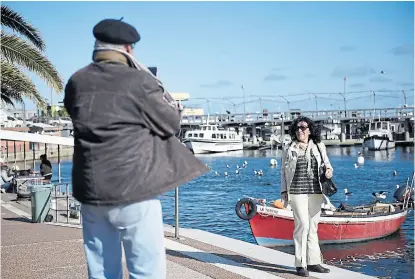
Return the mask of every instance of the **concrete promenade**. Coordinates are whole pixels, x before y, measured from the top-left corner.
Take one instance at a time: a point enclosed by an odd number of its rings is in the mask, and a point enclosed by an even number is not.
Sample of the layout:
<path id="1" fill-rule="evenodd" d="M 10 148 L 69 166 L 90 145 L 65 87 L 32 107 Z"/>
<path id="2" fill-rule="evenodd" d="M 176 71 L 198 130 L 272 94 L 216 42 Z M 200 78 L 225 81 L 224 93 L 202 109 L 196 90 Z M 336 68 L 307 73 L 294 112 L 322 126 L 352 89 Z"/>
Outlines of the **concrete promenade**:
<path id="1" fill-rule="evenodd" d="M 35 224 L 30 222 L 30 207 L 22 203 L 14 201 L 11 194 L 1 194 L 1 278 L 8 279 L 34 279 L 87 278 L 87 270 L 82 243 L 82 233 L 79 225 L 73 225 L 50 223 Z M 180 229 L 181 240 L 174 239 L 174 228 L 165 225 L 165 235 L 167 259 L 167 279 L 195 279 L 214 278 L 223 279 L 228 278 L 287 279 L 302 278 L 295 275 L 295 268 L 293 267 L 294 257 L 288 254 L 249 243 L 194 229 Z M 331 273 L 327 274 L 310 273 L 310 278 L 363 279 L 372 277 L 332 266 L 329 266 Z M 129 278 L 124 260 L 124 278 Z"/>

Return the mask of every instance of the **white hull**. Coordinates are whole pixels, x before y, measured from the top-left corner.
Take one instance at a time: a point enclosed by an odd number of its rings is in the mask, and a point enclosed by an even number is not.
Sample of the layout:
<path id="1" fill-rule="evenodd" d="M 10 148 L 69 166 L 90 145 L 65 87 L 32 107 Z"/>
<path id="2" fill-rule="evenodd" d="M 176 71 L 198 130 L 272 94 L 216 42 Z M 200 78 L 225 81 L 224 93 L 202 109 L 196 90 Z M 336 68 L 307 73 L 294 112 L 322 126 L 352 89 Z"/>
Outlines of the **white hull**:
<path id="1" fill-rule="evenodd" d="M 368 148 L 370 150 L 385 150 L 393 148 L 395 148 L 395 141 L 392 140 L 392 141 L 387 138 L 383 138 L 369 137 L 370 138 L 366 138 L 363 143 L 363 146 Z"/>
<path id="2" fill-rule="evenodd" d="M 186 140 L 183 142 L 186 146 L 186 147 L 193 151 L 194 154 L 198 154 L 215 153 L 232 151 L 243 150 L 243 144 L 241 140 L 241 142 L 233 141 L 200 141 L 190 140 Z"/>

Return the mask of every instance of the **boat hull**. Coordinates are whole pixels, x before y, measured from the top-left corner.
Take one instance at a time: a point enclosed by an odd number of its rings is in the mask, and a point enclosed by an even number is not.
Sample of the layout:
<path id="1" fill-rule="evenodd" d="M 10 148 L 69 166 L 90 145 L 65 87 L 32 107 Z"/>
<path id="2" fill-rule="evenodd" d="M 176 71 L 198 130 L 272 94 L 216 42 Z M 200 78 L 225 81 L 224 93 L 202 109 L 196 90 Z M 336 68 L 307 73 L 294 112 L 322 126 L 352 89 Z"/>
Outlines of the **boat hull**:
<path id="1" fill-rule="evenodd" d="M 182 142 L 186 145 L 186 147 L 189 149 L 195 154 L 200 154 L 215 153 L 233 151 L 243 150 L 243 145 L 242 141 L 200 141 L 186 140 Z"/>
<path id="2" fill-rule="evenodd" d="M 369 138 L 365 138 L 363 143 L 364 147 L 366 147 L 370 150 L 385 150 L 395 148 L 395 141 L 391 140 L 387 138 L 375 137 L 367 137 Z"/>
<path id="3" fill-rule="evenodd" d="M 365 216 L 353 217 L 349 216 L 345 217 L 339 216 L 322 216 L 318 228 L 319 244 L 332 244 L 358 242 L 381 238 L 392 234 L 399 230 L 407 215 L 407 210 L 401 210 L 385 215 L 380 215 L 373 217 L 369 215 Z M 257 206 L 257 214 L 249 221 L 253 235 L 258 245 L 269 247 L 280 246 L 289 246 L 293 245 L 294 220 L 292 215 L 292 211 L 261 206 Z"/>

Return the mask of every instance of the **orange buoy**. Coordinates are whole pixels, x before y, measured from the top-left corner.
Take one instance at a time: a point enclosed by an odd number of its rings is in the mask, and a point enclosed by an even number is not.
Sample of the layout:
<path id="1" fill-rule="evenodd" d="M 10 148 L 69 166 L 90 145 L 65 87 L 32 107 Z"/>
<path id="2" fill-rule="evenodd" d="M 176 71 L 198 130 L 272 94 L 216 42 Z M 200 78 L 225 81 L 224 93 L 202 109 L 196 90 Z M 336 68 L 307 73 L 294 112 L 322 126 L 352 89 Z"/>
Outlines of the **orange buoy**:
<path id="1" fill-rule="evenodd" d="M 273 204 L 274 207 L 276 208 L 283 209 L 285 208 L 283 202 L 279 200 L 275 200 Z"/>

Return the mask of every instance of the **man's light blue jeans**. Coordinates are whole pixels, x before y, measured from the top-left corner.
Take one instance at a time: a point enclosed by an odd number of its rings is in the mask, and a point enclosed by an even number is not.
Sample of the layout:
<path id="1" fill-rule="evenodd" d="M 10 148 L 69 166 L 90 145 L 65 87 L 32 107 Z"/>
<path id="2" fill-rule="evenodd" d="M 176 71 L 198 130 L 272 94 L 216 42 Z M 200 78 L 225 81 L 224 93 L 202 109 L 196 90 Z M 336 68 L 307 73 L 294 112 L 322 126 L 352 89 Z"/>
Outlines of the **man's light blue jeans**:
<path id="1" fill-rule="evenodd" d="M 122 279 L 122 244 L 125 252 L 127 267 L 130 275 L 129 279 L 162 279 L 166 278 L 166 258 L 161 204 L 159 200 L 149 200 L 141 202 L 126 205 L 114 206 L 98 206 L 83 204 L 81 210 L 83 230 L 84 246 L 88 268 L 89 279 Z"/>

